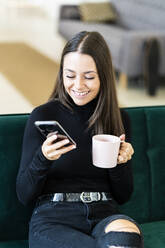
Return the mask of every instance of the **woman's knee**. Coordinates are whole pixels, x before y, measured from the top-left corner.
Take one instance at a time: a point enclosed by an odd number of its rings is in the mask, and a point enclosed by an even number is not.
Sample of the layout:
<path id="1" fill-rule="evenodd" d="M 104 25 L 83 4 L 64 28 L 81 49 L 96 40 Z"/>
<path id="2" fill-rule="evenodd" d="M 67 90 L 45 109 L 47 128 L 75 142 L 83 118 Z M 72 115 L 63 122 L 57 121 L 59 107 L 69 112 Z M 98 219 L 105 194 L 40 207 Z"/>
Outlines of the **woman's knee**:
<path id="1" fill-rule="evenodd" d="M 108 224 L 105 228 L 105 233 L 112 232 L 110 231 L 117 232 L 115 231 L 124 232 L 134 232 L 140 234 L 140 231 L 136 224 L 129 220 L 123 219 L 118 219 L 114 220 Z"/>
<path id="2" fill-rule="evenodd" d="M 144 248 L 143 236 L 140 229 L 134 220 L 129 217 L 122 215 L 116 215 L 108 218 L 103 221 L 105 222 L 101 223 L 103 228 L 104 225 L 104 229 L 101 230 L 104 232 L 102 232 L 99 237 L 99 229 L 97 229 L 97 247 L 101 248 L 106 247 L 111 247 L 109 248 L 118 247 L 129 247 Z"/>

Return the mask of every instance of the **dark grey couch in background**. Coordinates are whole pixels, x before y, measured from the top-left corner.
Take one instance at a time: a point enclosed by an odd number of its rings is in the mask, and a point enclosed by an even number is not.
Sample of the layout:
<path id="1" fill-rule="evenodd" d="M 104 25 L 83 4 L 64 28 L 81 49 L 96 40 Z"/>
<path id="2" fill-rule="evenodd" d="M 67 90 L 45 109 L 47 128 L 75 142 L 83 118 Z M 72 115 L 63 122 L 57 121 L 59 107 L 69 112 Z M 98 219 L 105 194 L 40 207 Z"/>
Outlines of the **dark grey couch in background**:
<path id="1" fill-rule="evenodd" d="M 159 75 L 165 76 L 165 0 L 111 0 L 110 2 L 112 3 L 117 13 L 118 18 L 115 24 L 105 23 L 92 23 L 84 22 L 80 20 L 77 6 L 69 5 L 65 5 L 61 6 L 60 14 L 59 27 L 58 25 L 59 32 L 66 40 L 70 39 L 73 35 L 79 32 L 84 30 L 89 31 L 97 31 L 101 33 L 104 37 L 108 44 L 111 51 L 112 56 L 113 60 L 113 64 L 116 70 L 120 73 L 121 77 L 122 84 L 127 84 L 127 77 L 134 77 L 142 75 L 143 71 L 144 41 L 152 37 L 156 37 L 159 42 L 160 46 L 160 52 Z"/>

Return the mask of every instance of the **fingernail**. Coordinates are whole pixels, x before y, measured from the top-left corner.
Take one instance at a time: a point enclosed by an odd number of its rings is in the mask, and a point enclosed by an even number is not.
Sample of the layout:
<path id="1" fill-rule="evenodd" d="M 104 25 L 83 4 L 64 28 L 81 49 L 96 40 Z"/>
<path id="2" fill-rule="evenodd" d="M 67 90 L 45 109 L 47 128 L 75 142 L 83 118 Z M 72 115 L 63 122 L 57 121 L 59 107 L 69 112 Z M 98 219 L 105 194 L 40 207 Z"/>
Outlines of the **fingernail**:
<path id="1" fill-rule="evenodd" d="M 71 147 L 74 149 L 77 147 L 74 145 Z"/>
<path id="2" fill-rule="evenodd" d="M 125 134 L 122 134 L 120 137 L 120 139 L 125 140 Z"/>

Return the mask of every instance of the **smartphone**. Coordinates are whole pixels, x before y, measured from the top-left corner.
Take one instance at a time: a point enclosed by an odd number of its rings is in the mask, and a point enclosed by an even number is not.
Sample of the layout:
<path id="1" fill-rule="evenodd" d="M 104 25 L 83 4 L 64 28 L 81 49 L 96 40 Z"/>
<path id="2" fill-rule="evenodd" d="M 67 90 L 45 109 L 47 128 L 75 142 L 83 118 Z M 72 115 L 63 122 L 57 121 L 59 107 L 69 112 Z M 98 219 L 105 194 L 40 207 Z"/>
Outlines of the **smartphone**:
<path id="1" fill-rule="evenodd" d="M 57 135 L 57 139 L 54 141 L 56 142 L 60 141 L 67 138 L 67 139 L 71 142 L 66 145 L 67 146 L 73 144 L 76 146 L 76 143 L 64 129 L 57 121 L 52 121 L 54 120 L 50 121 L 35 121 L 34 123 L 37 128 L 44 137 L 45 138 L 46 138 L 52 133 Z"/>

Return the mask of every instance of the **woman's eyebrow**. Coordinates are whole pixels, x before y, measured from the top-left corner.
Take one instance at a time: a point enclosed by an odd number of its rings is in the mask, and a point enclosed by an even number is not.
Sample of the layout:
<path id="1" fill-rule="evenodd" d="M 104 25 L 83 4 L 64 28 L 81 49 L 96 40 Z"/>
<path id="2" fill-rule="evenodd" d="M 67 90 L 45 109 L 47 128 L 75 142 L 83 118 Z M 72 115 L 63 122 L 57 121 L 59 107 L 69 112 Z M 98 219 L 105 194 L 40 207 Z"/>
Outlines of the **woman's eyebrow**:
<path id="1" fill-rule="evenodd" d="M 89 70 L 91 71 L 87 71 L 83 73 L 85 74 L 92 73 L 96 73 L 97 75 L 97 72 L 95 71 Z M 76 72 L 70 69 L 66 69 L 68 68 L 64 69 L 65 70 L 75 73 Z"/>
<path id="2" fill-rule="evenodd" d="M 84 74 L 92 73 L 96 73 L 97 75 L 97 72 L 93 71 L 86 71 L 88 72 L 84 72 Z"/>
<path id="3" fill-rule="evenodd" d="M 65 68 L 67 69 L 63 69 L 71 72 L 75 72 L 73 70 L 69 69 Z"/>

